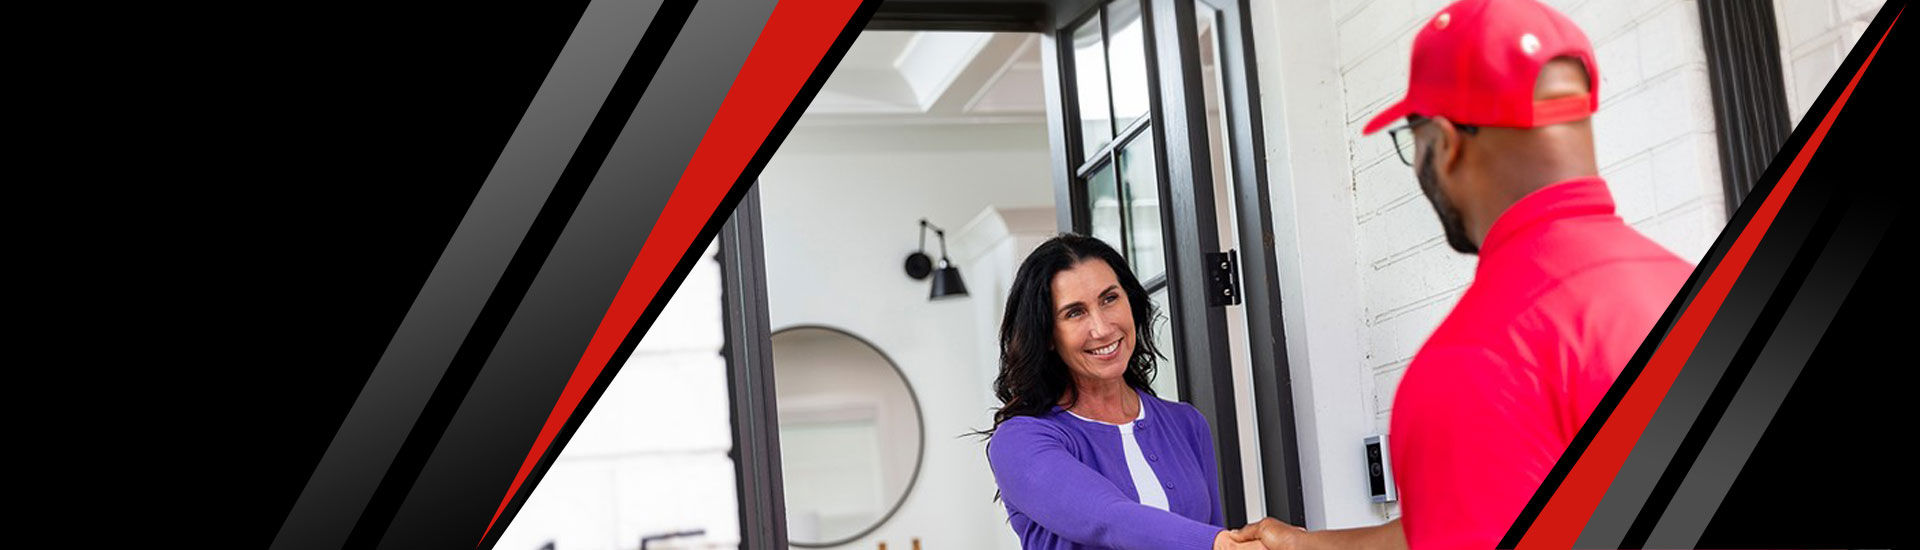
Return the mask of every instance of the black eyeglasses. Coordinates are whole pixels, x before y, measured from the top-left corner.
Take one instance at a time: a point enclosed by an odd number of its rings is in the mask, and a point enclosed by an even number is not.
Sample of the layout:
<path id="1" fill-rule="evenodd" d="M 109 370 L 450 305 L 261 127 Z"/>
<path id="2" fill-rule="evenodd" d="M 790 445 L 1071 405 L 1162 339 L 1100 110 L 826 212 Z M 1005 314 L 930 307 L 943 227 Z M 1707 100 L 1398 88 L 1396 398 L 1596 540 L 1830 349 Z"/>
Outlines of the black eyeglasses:
<path id="1" fill-rule="evenodd" d="M 1395 146 L 1396 152 L 1404 164 L 1410 167 L 1414 166 L 1414 153 L 1415 143 L 1413 129 L 1421 124 L 1431 121 L 1431 118 L 1414 116 L 1406 123 L 1396 127 L 1388 129 L 1388 133 Z M 1472 135 L 1477 133 L 1477 127 L 1469 125 L 1455 123 L 1454 126 L 1464 133 Z"/>

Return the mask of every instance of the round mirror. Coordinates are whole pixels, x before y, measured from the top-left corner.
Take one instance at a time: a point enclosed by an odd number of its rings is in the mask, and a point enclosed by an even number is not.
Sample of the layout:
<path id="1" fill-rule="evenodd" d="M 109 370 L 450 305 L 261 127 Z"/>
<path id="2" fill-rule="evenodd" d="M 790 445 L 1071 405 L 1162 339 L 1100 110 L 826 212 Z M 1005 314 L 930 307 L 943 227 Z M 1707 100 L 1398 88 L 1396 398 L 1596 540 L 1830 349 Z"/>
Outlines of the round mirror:
<path id="1" fill-rule="evenodd" d="M 771 335 L 780 435 L 780 444 L 790 545 L 801 547 L 826 547 L 844 544 L 860 538 L 884 523 L 899 507 L 915 482 L 924 451 L 923 428 L 918 401 L 898 366 L 866 340 L 832 327 L 800 326 L 781 330 Z"/>

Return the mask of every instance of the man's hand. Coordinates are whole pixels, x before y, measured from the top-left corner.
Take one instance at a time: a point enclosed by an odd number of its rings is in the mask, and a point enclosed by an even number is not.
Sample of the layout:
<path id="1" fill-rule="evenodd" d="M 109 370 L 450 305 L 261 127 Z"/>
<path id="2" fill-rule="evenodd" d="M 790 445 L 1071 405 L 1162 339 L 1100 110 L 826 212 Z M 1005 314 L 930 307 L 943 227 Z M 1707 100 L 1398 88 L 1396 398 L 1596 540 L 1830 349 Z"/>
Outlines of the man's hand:
<path id="1" fill-rule="evenodd" d="M 1273 518 L 1266 518 L 1240 529 L 1222 533 L 1232 541 L 1241 542 L 1257 542 L 1267 550 L 1319 550 L 1328 549 L 1351 550 L 1405 550 L 1407 545 L 1399 519 L 1395 519 L 1384 524 L 1367 527 L 1314 531 L 1310 532 Z"/>
<path id="2" fill-rule="evenodd" d="M 1242 540 L 1236 535 L 1236 531 L 1227 531 L 1223 530 L 1217 534 L 1213 546 L 1213 550 L 1266 550 L 1264 546 L 1259 542 L 1255 540 Z"/>
<path id="3" fill-rule="evenodd" d="M 1235 541 L 1257 541 L 1268 550 L 1297 550 L 1300 536 L 1306 532 L 1303 528 L 1291 525 L 1273 518 L 1264 518 L 1231 533 Z"/>

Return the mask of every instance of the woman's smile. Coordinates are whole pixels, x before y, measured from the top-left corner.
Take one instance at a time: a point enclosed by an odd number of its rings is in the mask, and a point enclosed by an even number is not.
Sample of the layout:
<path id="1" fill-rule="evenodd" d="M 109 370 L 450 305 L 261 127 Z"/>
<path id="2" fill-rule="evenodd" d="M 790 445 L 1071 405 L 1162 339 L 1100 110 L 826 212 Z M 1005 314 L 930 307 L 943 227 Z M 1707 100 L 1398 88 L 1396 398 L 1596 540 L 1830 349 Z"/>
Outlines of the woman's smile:
<path id="1" fill-rule="evenodd" d="M 1108 361 L 1116 358 L 1120 356 L 1120 352 L 1125 339 L 1119 338 L 1108 344 L 1093 349 L 1085 350 L 1086 353 L 1101 361 Z"/>

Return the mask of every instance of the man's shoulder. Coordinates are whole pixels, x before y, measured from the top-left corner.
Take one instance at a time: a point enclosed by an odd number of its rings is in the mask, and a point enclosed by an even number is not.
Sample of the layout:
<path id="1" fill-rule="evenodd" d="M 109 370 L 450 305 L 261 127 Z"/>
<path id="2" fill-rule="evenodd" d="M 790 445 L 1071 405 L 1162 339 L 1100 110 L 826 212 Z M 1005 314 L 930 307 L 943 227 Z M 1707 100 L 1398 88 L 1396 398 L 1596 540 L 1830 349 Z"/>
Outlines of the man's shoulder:
<path id="1" fill-rule="evenodd" d="M 1525 288 L 1524 294 L 1508 301 L 1512 310 L 1501 313 L 1518 324 L 1544 329 L 1579 320 L 1591 312 L 1624 310 L 1636 314 L 1649 308 L 1662 309 L 1671 302 L 1695 266 L 1615 217 L 1601 220 L 1558 228 L 1543 235 L 1530 256 L 1506 268 L 1497 283 L 1512 289 Z"/>
<path id="2" fill-rule="evenodd" d="M 1542 271 L 1556 283 L 1585 278 L 1665 276 L 1677 271 L 1683 274 L 1691 271 L 1693 265 L 1616 216 L 1608 216 L 1553 229 L 1542 236 L 1540 261 L 1543 265 Z M 1554 288 L 1564 287 L 1564 284 L 1555 284 Z"/>
<path id="3" fill-rule="evenodd" d="M 1543 324 L 1585 323 L 1595 318 L 1619 315 L 1653 320 L 1675 299 L 1694 268 L 1692 264 L 1648 240 L 1649 246 L 1610 256 L 1553 278 L 1530 302 L 1529 312 Z"/>

